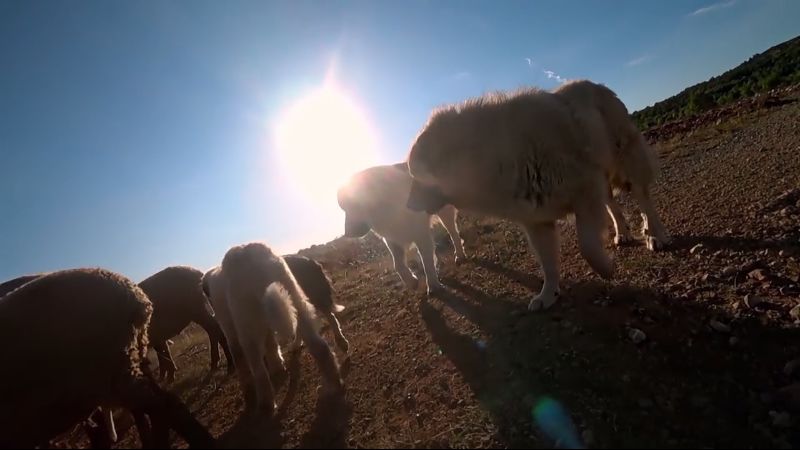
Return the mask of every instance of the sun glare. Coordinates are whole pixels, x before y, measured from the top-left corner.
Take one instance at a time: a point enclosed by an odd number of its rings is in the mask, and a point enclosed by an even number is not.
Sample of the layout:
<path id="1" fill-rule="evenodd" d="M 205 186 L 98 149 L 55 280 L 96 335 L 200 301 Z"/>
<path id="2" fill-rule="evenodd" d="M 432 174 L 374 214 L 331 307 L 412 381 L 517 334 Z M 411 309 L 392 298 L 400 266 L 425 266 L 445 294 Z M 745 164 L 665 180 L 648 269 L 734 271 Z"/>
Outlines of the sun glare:
<path id="1" fill-rule="evenodd" d="M 327 84 L 295 102 L 281 114 L 275 133 L 278 161 L 287 179 L 308 200 L 315 204 L 335 202 L 337 188 L 355 172 L 376 163 L 376 137 L 366 116 L 354 101 L 335 85 Z"/>

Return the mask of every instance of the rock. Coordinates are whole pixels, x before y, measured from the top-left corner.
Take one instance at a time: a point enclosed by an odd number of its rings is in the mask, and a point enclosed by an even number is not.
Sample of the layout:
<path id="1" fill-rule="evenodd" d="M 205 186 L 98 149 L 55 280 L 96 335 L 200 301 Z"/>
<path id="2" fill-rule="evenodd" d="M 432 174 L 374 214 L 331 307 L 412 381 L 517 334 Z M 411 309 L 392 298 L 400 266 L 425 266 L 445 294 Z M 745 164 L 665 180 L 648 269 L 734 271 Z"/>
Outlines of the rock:
<path id="1" fill-rule="evenodd" d="M 795 359 L 786 363 L 784 367 L 784 374 L 787 376 L 791 376 L 799 367 L 800 369 L 800 359 Z"/>
<path id="2" fill-rule="evenodd" d="M 722 270 L 721 274 L 726 277 L 730 276 L 735 275 L 738 271 L 735 267 L 731 266 L 727 266 Z"/>
<path id="3" fill-rule="evenodd" d="M 701 243 L 699 243 L 692 247 L 689 252 L 691 254 L 695 254 L 700 252 L 704 247 L 705 246 Z"/>
<path id="4" fill-rule="evenodd" d="M 751 294 L 747 294 L 744 298 L 744 303 L 747 307 L 752 309 L 764 302 L 763 298 Z"/>
<path id="5" fill-rule="evenodd" d="M 748 273 L 748 277 L 752 279 L 754 279 L 758 281 L 764 281 L 766 280 L 768 276 L 765 270 L 761 269 L 754 269 Z"/>
<path id="6" fill-rule="evenodd" d="M 728 325 L 714 319 L 712 319 L 709 323 L 709 325 L 713 330 L 718 332 L 721 333 L 730 333 L 732 328 Z"/>
<path id="7" fill-rule="evenodd" d="M 635 328 L 631 328 L 628 332 L 628 336 L 635 344 L 639 344 L 645 341 L 647 338 L 646 334 L 642 330 Z"/>
<path id="8" fill-rule="evenodd" d="M 789 313 L 791 317 L 795 320 L 800 320 L 800 304 L 798 304 L 798 305 L 792 308 Z"/>
<path id="9" fill-rule="evenodd" d="M 769 415 L 771 416 L 773 426 L 781 428 L 788 428 L 792 426 L 792 419 L 790 414 L 784 411 L 780 412 L 774 411 L 769 411 Z"/>

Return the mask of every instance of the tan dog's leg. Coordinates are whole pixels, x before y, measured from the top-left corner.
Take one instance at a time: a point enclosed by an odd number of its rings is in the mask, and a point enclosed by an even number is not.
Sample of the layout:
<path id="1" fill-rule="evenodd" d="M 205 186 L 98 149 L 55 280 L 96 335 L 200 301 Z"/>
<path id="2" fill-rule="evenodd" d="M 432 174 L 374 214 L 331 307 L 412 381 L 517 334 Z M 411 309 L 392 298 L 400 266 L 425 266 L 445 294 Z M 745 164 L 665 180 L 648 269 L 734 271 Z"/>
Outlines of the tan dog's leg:
<path id="1" fill-rule="evenodd" d="M 467 258 L 464 250 L 463 243 L 457 225 L 457 212 L 456 208 L 450 205 L 448 205 L 443 208 L 437 214 L 448 233 L 453 243 L 455 250 L 455 262 L 457 263 Z"/>
<path id="2" fill-rule="evenodd" d="M 394 264 L 394 269 L 405 285 L 408 289 L 414 291 L 417 289 L 419 281 L 413 274 L 407 266 L 406 253 L 406 247 L 387 240 L 384 240 L 392 256 Z"/>
<path id="3" fill-rule="evenodd" d="M 423 266 L 426 277 L 428 295 L 444 289 L 444 285 L 442 285 L 438 278 L 436 266 L 435 247 L 430 231 L 425 238 L 421 239 L 416 244 Z"/>

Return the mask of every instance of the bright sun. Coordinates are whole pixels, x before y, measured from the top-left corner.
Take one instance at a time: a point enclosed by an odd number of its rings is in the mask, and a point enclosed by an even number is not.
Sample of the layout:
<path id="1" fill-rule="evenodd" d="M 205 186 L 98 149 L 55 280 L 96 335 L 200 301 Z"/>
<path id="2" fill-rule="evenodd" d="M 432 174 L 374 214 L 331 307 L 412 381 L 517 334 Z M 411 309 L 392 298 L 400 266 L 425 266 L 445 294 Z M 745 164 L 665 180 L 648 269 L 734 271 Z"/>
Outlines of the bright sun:
<path id="1" fill-rule="evenodd" d="M 335 201 L 336 191 L 354 172 L 375 164 L 377 159 L 375 134 L 365 114 L 344 92 L 330 82 L 322 87 L 313 91 L 293 104 L 282 113 L 275 131 L 278 159 L 281 169 L 308 200 L 314 203 Z"/>

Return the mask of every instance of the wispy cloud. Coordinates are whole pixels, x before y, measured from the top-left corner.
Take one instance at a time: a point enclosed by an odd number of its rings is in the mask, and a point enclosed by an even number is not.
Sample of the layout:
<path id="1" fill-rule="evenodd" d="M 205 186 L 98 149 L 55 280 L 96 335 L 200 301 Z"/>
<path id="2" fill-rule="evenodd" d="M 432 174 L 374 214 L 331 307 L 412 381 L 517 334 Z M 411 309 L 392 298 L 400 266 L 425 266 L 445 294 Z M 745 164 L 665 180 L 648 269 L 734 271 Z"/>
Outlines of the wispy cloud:
<path id="1" fill-rule="evenodd" d="M 688 16 L 699 16 L 733 6 L 735 5 L 737 0 L 730 0 L 726 1 L 720 2 L 704 7 L 700 8 L 688 14 Z"/>
<path id="2" fill-rule="evenodd" d="M 646 54 L 639 57 L 629 61 L 625 64 L 628 67 L 632 67 L 637 66 L 650 61 L 653 59 L 653 55 Z"/>
<path id="3" fill-rule="evenodd" d="M 543 70 L 543 72 L 547 77 L 549 79 L 553 79 L 559 82 L 560 83 L 564 83 L 568 80 L 564 78 L 563 78 L 554 72 L 550 70 Z"/>
<path id="4" fill-rule="evenodd" d="M 533 67 L 533 59 L 528 57 L 527 57 L 525 58 L 524 58 L 527 63 L 529 67 Z"/>
<path id="5" fill-rule="evenodd" d="M 462 81 L 470 79 L 472 76 L 471 72 L 466 71 L 460 71 L 453 75 L 453 79 L 456 81 Z"/>

